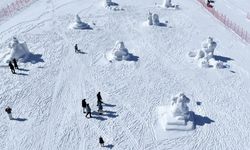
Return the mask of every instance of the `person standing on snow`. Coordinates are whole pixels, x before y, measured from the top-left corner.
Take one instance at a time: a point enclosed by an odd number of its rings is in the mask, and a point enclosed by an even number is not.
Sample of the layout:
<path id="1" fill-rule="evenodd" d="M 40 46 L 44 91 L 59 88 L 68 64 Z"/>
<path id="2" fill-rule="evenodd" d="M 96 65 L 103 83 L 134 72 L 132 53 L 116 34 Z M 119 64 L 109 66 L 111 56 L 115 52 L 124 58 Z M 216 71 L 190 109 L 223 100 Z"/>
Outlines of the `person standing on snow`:
<path id="1" fill-rule="evenodd" d="M 79 52 L 78 46 L 79 45 L 75 44 L 75 51 L 76 53 Z"/>
<path id="2" fill-rule="evenodd" d="M 100 135 L 99 140 L 99 142 L 102 148 L 104 145 L 104 141 L 102 137 Z"/>
<path id="3" fill-rule="evenodd" d="M 101 105 L 103 103 L 102 100 L 101 94 L 102 93 L 98 92 L 97 97 L 97 106 Z"/>
<path id="4" fill-rule="evenodd" d="M 13 74 L 15 74 L 15 70 L 13 65 L 10 60 L 9 65 L 10 69 Z"/>
<path id="5" fill-rule="evenodd" d="M 83 99 L 82 101 L 83 113 L 86 113 L 86 108 L 87 102 L 86 104 L 86 99 Z"/>
<path id="6" fill-rule="evenodd" d="M 86 104 L 86 118 L 89 114 L 91 119 L 92 118 L 91 113 L 91 109 L 89 105 L 90 104 Z"/>
<path id="7" fill-rule="evenodd" d="M 17 61 L 14 57 L 13 62 L 15 69 L 19 69 L 17 63 Z"/>
<path id="8" fill-rule="evenodd" d="M 4 110 L 6 111 L 8 115 L 10 120 L 13 120 L 12 113 L 11 114 L 12 110 L 9 106 Z"/>

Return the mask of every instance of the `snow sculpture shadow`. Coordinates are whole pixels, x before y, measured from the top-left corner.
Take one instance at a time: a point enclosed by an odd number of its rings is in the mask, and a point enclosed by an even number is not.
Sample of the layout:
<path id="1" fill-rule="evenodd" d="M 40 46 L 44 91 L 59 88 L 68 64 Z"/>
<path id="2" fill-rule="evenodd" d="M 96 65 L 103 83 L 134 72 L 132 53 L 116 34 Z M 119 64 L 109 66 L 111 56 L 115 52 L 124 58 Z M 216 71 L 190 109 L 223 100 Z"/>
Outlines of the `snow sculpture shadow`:
<path id="1" fill-rule="evenodd" d="M 195 129 L 197 125 L 200 126 L 204 126 L 206 124 L 210 124 L 214 122 L 215 122 L 215 121 L 206 116 L 197 115 L 195 114 L 194 113 L 195 112 L 189 112 L 192 113 L 194 114 L 194 118 L 195 126 L 194 124 Z"/>
<path id="2" fill-rule="evenodd" d="M 129 53 L 129 57 L 128 57 L 127 61 L 138 61 L 139 59 L 139 57 L 134 55 L 131 53 Z"/>
<path id="3" fill-rule="evenodd" d="M 42 55 L 40 54 L 33 54 L 31 52 L 27 59 L 23 60 L 23 63 L 28 63 L 29 62 L 33 64 L 39 63 L 40 62 L 44 62 L 43 58 L 42 60 Z"/>
<path id="4" fill-rule="evenodd" d="M 233 59 L 228 57 L 221 56 L 217 55 L 214 55 L 214 59 L 217 61 L 221 61 L 227 63 L 225 62 L 232 61 L 233 61 Z"/>

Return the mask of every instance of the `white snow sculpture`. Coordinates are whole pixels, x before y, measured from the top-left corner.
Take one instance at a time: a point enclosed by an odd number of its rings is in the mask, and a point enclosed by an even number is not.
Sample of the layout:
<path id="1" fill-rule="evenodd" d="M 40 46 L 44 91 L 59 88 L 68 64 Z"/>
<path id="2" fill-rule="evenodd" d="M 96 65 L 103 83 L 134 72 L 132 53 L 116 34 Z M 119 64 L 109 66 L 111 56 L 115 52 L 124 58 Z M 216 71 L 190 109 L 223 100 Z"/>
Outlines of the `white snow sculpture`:
<path id="1" fill-rule="evenodd" d="M 113 0 L 106 0 L 105 2 L 105 6 L 111 6 L 113 2 L 111 1 Z"/>
<path id="2" fill-rule="evenodd" d="M 202 42 L 201 46 L 201 50 L 200 50 L 197 52 L 189 52 L 189 54 L 187 54 L 191 57 L 195 57 L 198 60 L 199 64 L 200 67 L 205 68 L 213 67 L 218 69 L 225 68 L 225 67 L 222 61 L 216 61 L 214 58 L 214 51 L 217 45 L 217 44 L 213 39 L 212 37 L 208 37 L 205 41 Z"/>
<path id="3" fill-rule="evenodd" d="M 71 26 L 71 28 L 76 29 L 88 29 L 91 27 L 86 23 L 82 22 L 80 17 L 78 16 L 80 15 L 76 15 L 76 17 L 75 24 L 74 22 Z"/>
<path id="4" fill-rule="evenodd" d="M 159 107 L 158 111 L 160 118 L 160 120 L 159 118 L 160 123 L 165 130 L 190 130 L 194 129 L 194 113 L 191 113 L 187 105 L 190 101 L 191 100 L 187 97 L 186 97 L 184 93 L 180 93 L 170 99 L 172 100 L 172 101 L 170 106 L 163 106 Z"/>
<path id="5" fill-rule="evenodd" d="M 160 25 L 159 17 L 158 14 L 153 14 L 150 12 L 149 11 L 148 17 L 147 24 L 151 26 L 152 25 L 156 25 L 156 26 Z"/>
<path id="6" fill-rule="evenodd" d="M 153 25 L 153 21 L 152 14 L 150 11 L 149 13 L 148 16 L 149 14 L 148 19 L 148 25 Z"/>
<path id="7" fill-rule="evenodd" d="M 171 0 L 164 0 L 163 3 L 163 7 L 167 7 L 165 8 L 172 7 L 173 6 L 171 2 Z"/>
<path id="8" fill-rule="evenodd" d="M 107 52 L 106 57 L 107 55 L 107 59 L 111 61 L 112 60 L 117 60 L 119 61 L 124 60 L 128 60 L 130 57 L 130 55 L 127 48 L 125 48 L 124 42 L 120 41 L 117 41 L 114 48 L 111 51 Z"/>
<path id="9" fill-rule="evenodd" d="M 159 16 L 157 14 L 153 14 L 153 25 L 160 25 Z"/>
<path id="10" fill-rule="evenodd" d="M 15 58 L 15 59 L 19 59 L 21 61 L 27 59 L 29 57 L 30 53 L 28 48 L 26 42 L 24 42 L 20 43 L 16 37 L 13 37 L 13 41 L 9 44 L 10 52 L 9 58 L 6 60 L 9 61 Z"/>

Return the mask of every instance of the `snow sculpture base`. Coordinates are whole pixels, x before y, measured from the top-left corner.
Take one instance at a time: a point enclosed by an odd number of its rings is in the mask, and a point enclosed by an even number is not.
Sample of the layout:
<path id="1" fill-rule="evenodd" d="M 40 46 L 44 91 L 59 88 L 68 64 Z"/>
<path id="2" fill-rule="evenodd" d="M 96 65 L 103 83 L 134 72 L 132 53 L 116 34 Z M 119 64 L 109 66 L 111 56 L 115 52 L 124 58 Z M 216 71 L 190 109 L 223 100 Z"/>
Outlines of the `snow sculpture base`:
<path id="1" fill-rule="evenodd" d="M 127 48 L 125 48 L 124 43 L 121 41 L 117 41 L 114 48 L 110 51 L 106 52 L 106 57 L 109 61 L 118 60 L 116 61 L 128 60 L 130 59 L 130 55 Z"/>
<path id="2" fill-rule="evenodd" d="M 82 29 L 80 30 L 86 29 L 90 29 L 90 26 L 86 23 L 82 22 L 80 17 L 77 15 L 76 14 L 76 18 L 75 23 L 70 24 L 69 28 L 74 29 Z"/>
<path id="3" fill-rule="evenodd" d="M 194 129 L 194 113 L 192 112 L 189 113 L 189 119 L 177 119 L 176 117 L 172 117 L 171 112 L 171 106 L 159 106 L 157 110 L 158 111 L 159 121 L 160 124 L 164 130 L 174 130 L 185 131 L 189 131 Z"/>

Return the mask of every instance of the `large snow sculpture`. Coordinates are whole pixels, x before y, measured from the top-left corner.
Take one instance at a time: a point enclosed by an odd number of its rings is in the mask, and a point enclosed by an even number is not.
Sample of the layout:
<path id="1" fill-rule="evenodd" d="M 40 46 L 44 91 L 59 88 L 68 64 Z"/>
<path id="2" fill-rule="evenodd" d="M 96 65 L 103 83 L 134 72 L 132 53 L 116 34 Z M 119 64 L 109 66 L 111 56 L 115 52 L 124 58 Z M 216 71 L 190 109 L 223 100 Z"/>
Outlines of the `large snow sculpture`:
<path id="1" fill-rule="evenodd" d="M 20 43 L 16 37 L 13 37 L 13 41 L 9 44 L 10 52 L 10 54 L 6 61 L 9 61 L 15 58 L 15 59 L 19 59 L 21 61 L 27 59 L 29 57 L 30 53 L 28 48 L 26 42 L 24 42 Z"/>
<path id="2" fill-rule="evenodd" d="M 116 60 L 120 61 L 123 60 L 128 60 L 130 57 L 130 55 L 127 48 L 125 48 L 124 42 L 120 41 L 117 41 L 114 48 L 111 51 L 107 52 L 106 56 L 108 60 L 113 61 L 111 60 Z"/>
<path id="3" fill-rule="evenodd" d="M 223 62 L 219 61 L 216 61 L 214 58 L 214 51 L 217 45 L 217 44 L 213 39 L 212 37 L 208 37 L 205 41 L 202 42 L 201 46 L 201 50 L 198 50 L 198 52 L 189 52 L 189 56 L 191 57 L 195 57 L 198 60 L 199 64 L 200 67 L 205 68 L 211 67 L 218 68 L 224 68 L 224 66 Z"/>
<path id="4" fill-rule="evenodd" d="M 69 26 L 74 29 L 90 29 L 90 26 L 86 23 L 82 22 L 80 17 L 78 16 L 80 15 L 76 15 L 76 18 L 75 23 L 74 23 Z"/>
<path id="5" fill-rule="evenodd" d="M 158 112 L 160 117 L 159 119 L 160 123 L 164 129 L 169 130 L 190 130 L 194 129 L 194 121 L 193 116 L 194 118 L 194 113 L 191 113 L 187 105 L 190 101 L 191 100 L 187 97 L 186 97 L 184 93 L 180 93 L 170 99 L 172 100 L 172 101 L 170 106 L 163 106 L 159 107 Z"/>
<path id="6" fill-rule="evenodd" d="M 171 1 L 173 0 L 163 0 L 163 4 L 162 7 L 167 8 L 173 8 L 178 9 L 179 7 L 179 5 L 173 5 Z"/>

